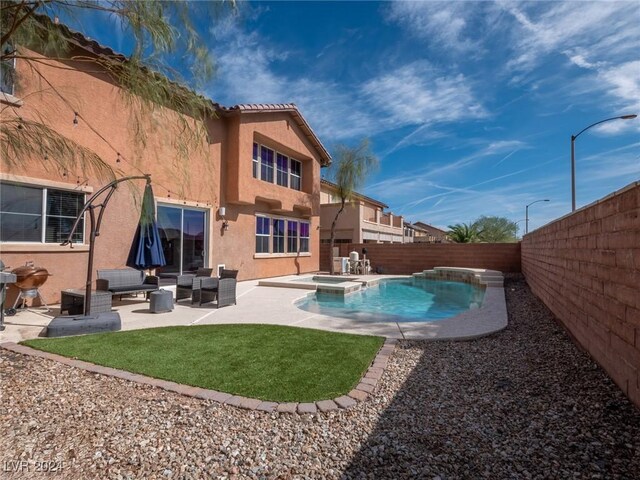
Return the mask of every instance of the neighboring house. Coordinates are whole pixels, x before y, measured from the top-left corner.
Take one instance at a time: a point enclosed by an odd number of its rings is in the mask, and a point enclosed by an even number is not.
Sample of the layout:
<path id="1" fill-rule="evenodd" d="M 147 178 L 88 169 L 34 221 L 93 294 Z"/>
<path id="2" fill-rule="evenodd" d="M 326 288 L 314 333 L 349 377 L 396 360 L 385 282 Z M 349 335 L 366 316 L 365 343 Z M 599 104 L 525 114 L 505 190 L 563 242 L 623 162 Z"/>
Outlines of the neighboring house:
<path id="1" fill-rule="evenodd" d="M 161 275 L 170 276 L 193 271 L 202 266 L 217 267 L 221 265 L 239 270 L 239 280 L 315 271 L 319 270 L 320 168 L 330 164 L 330 155 L 294 104 L 238 105 L 228 108 L 212 103 L 218 118 L 209 118 L 206 123 L 207 137 L 191 152 L 188 162 L 179 163 L 173 143 L 179 133 L 174 124 L 152 114 L 144 148 L 136 142 L 130 120 L 131 104 L 108 76 L 97 74 L 95 64 L 53 59 L 31 52 L 40 59 L 36 65 L 58 91 L 67 93 L 71 106 L 43 88 L 32 69 L 19 59 L 16 66 L 18 81 L 12 94 L 0 96 L 0 107 L 12 106 L 7 111 L 26 119 L 40 118 L 59 133 L 94 151 L 125 175 L 151 174 L 157 206 L 159 228 L 168 265 L 158 270 Z M 0 173 L 0 247 L 5 265 L 16 267 L 30 261 L 49 270 L 52 276 L 44 286 L 44 298 L 49 302 L 58 301 L 61 289 L 83 286 L 88 256 L 88 227 L 78 233 L 74 248 L 60 246 L 85 200 L 106 182 L 82 172 L 66 172 L 44 167 L 41 162 L 33 162 L 17 170 Z M 140 213 L 130 188 L 118 188 L 105 212 L 101 233 L 96 242 L 95 269 L 125 267 Z M 74 33 L 70 55 L 97 56 L 114 52 Z M 99 132 L 98 136 L 84 121 L 74 122 L 76 112 Z M 137 186 L 140 194 L 144 185 L 141 181 Z"/>
<path id="2" fill-rule="evenodd" d="M 440 229 L 431 225 L 421 222 L 416 222 L 411 225 L 414 229 L 414 242 L 425 243 L 452 243 L 446 231 Z"/>
<path id="3" fill-rule="evenodd" d="M 403 218 L 384 211 L 388 206 L 381 202 L 356 192 L 352 201 L 347 204 L 336 225 L 335 243 L 403 243 L 404 239 Z M 337 193 L 337 185 L 322 178 L 320 196 L 321 209 L 320 230 L 321 243 L 330 243 L 331 226 L 337 212 L 340 208 L 340 199 Z"/>
<path id="4" fill-rule="evenodd" d="M 403 222 L 404 229 L 403 236 L 403 243 L 413 243 L 414 241 L 415 233 L 415 229 L 411 223 L 404 221 L 406 222 Z"/>

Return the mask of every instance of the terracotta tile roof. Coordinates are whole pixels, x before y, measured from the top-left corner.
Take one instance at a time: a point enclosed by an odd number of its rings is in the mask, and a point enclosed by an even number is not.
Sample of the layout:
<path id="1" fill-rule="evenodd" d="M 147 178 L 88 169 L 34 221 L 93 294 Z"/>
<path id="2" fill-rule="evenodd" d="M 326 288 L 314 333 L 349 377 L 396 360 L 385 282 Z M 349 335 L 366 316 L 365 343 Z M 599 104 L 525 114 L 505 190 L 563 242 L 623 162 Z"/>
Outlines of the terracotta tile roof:
<path id="1" fill-rule="evenodd" d="M 433 233 L 434 231 L 447 235 L 447 232 L 443 230 L 423 222 L 415 222 L 414 224 L 413 222 L 413 226 L 416 230 L 425 231 L 423 232 Z"/>
<path id="2" fill-rule="evenodd" d="M 364 195 L 354 191 L 354 195 L 358 198 L 365 200 L 379 206 L 383 208 L 389 208 L 389 206 L 388 205 L 384 203 L 367 196 Z M 337 190 L 337 185 L 334 183 L 322 178 L 320 183 L 331 187 Z"/>
<path id="3" fill-rule="evenodd" d="M 291 114 L 299 128 L 303 131 L 305 135 L 320 154 L 321 158 L 321 164 L 324 166 L 329 166 L 332 160 L 331 156 L 320 140 L 294 103 L 277 104 L 240 104 L 229 107 L 219 106 L 219 110 L 223 113 L 262 113 L 285 112 Z"/>
<path id="4" fill-rule="evenodd" d="M 209 100 L 212 109 L 220 113 L 243 112 L 259 113 L 272 112 L 286 112 L 290 113 L 298 125 L 320 154 L 322 167 L 331 165 L 331 156 L 320 140 L 294 103 L 276 104 L 240 104 L 230 107 L 226 107 Z M 102 45 L 81 33 L 72 30 L 67 26 L 63 24 L 55 24 L 69 41 L 72 44 L 82 48 L 98 56 L 106 56 L 114 60 L 125 62 L 128 58 L 124 55 L 116 52 L 110 48 Z M 38 20 L 49 25 L 54 25 L 53 21 L 46 15 L 38 15 Z M 176 82 L 170 81 L 178 88 L 188 90 L 197 95 L 199 95 L 187 87 Z"/>

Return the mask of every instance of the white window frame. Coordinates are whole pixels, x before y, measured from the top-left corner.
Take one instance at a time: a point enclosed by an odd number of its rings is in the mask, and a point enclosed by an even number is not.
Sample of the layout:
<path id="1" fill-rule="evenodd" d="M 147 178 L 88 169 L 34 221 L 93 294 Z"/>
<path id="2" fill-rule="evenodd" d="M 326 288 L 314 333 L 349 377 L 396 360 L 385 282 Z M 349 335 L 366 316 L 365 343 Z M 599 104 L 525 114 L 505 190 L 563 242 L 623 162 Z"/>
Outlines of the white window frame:
<path id="1" fill-rule="evenodd" d="M 211 210 L 208 208 L 202 208 L 188 204 L 168 202 L 164 201 L 161 199 L 156 199 L 156 217 L 158 207 L 164 207 L 178 209 L 180 210 L 180 227 L 181 235 L 184 235 L 184 215 L 186 210 L 196 211 L 204 213 L 204 233 L 205 235 L 203 267 L 208 267 L 209 263 L 209 258 L 210 232 L 209 227 Z M 184 246 L 182 243 L 182 236 L 181 238 L 181 245 L 179 265 L 179 271 L 181 276 L 183 273 L 183 252 Z"/>
<path id="2" fill-rule="evenodd" d="M 279 152 L 276 152 L 275 161 L 275 170 L 274 183 L 278 186 L 288 188 L 290 188 L 289 176 L 290 174 L 290 157 Z M 278 182 L 278 154 L 286 159 L 286 163 L 284 173 L 286 184 L 281 186 Z"/>
<path id="3" fill-rule="evenodd" d="M 303 162 L 293 158 L 282 152 L 265 144 L 254 141 L 253 144 L 257 146 L 257 158 L 253 158 L 253 152 L 252 155 L 252 177 L 280 187 L 292 189 L 298 191 L 302 191 L 302 172 Z M 274 152 L 273 161 L 273 179 L 270 181 L 266 179 L 262 178 L 262 148 L 268 149 Z M 278 155 L 281 155 L 287 159 L 286 174 L 286 185 L 280 185 L 278 182 L 278 163 L 277 159 Z M 300 175 L 293 174 L 291 168 L 291 163 L 294 161 L 300 165 Z M 291 188 L 291 177 L 293 176 L 299 179 L 300 189 Z M 253 168 L 255 165 L 257 175 L 253 177 Z M 252 153 L 253 151 L 253 145 L 252 146 Z"/>
<path id="4" fill-rule="evenodd" d="M 269 252 L 256 252 L 254 247 L 254 258 L 294 257 L 299 256 L 311 256 L 311 224 L 310 220 L 302 218 L 291 217 L 259 213 L 255 213 L 256 223 L 258 218 L 268 218 L 270 228 L 268 237 L 269 239 Z M 273 252 L 274 232 L 273 224 L 274 220 L 284 220 L 284 252 Z M 297 252 L 288 252 L 288 222 L 296 222 L 298 225 L 296 232 L 297 238 Z M 300 225 L 304 223 L 309 225 L 309 237 L 300 237 Z M 309 251 L 300 251 L 301 238 L 308 239 Z M 267 235 L 255 233 L 255 236 L 267 237 Z"/>
<path id="5" fill-rule="evenodd" d="M 35 214 L 20 214 L 40 217 L 41 233 L 40 241 L 0 241 L 0 244 L 7 245 L 58 245 L 62 242 L 46 242 L 47 216 L 47 210 L 48 190 L 65 191 L 82 195 L 83 206 L 86 201 L 86 192 L 77 190 L 73 188 L 56 187 L 42 186 L 42 185 L 2 180 L 0 184 L 8 185 L 8 184 L 26 188 L 32 188 L 42 190 L 41 212 L 39 215 Z M 72 243 L 75 245 L 86 245 L 86 215 L 83 221 L 83 226 L 81 234 L 81 241 Z"/>
<path id="6" fill-rule="evenodd" d="M 300 226 L 302 221 L 294 219 L 287 219 L 285 229 L 286 236 L 285 251 L 288 253 L 300 253 L 300 246 L 299 242 L 300 234 Z M 296 243 L 296 247 L 295 251 L 289 251 L 289 242 L 291 238 L 289 234 L 289 223 L 296 223 L 296 232 L 295 237 Z"/>
<path id="7" fill-rule="evenodd" d="M 259 170 L 260 180 L 264 181 L 268 183 L 275 184 L 276 159 L 277 151 L 265 145 L 259 144 L 260 149 L 259 150 L 259 155 L 260 161 L 259 165 L 260 169 Z M 263 148 L 272 151 L 273 155 L 271 168 L 272 174 L 272 179 L 270 180 L 263 178 L 262 172 L 263 172 L 262 156 L 262 152 Z M 268 170 L 269 166 L 265 164 L 265 168 Z"/>
<path id="8" fill-rule="evenodd" d="M 264 218 L 268 220 L 269 229 L 269 233 L 265 235 L 266 234 L 258 234 L 257 232 L 253 235 L 256 237 L 268 237 L 267 247 L 268 246 L 267 252 L 256 252 L 256 248 L 254 244 L 254 253 L 257 255 L 269 255 L 272 250 L 272 238 L 271 240 L 272 234 L 272 228 L 271 219 L 268 215 L 256 214 L 256 225 L 258 218 Z"/>
<path id="9" fill-rule="evenodd" d="M 261 146 L 258 142 L 253 142 L 252 151 L 252 174 L 253 178 L 260 179 L 261 173 L 261 159 L 260 150 Z M 253 153 L 253 145 L 256 149 L 255 156 Z"/>
<path id="10" fill-rule="evenodd" d="M 289 165 L 288 184 L 289 188 L 290 188 L 297 191 L 302 191 L 302 162 L 298 160 L 291 158 L 289 158 Z M 291 168 L 292 161 L 298 163 L 299 167 L 300 175 L 294 174 L 292 169 Z M 292 187 L 292 183 L 290 179 L 290 177 L 294 177 L 298 179 L 300 188 L 297 189 Z"/>
<path id="11" fill-rule="evenodd" d="M 11 85 L 11 91 L 9 92 L 0 89 L 0 93 L 7 95 L 13 98 L 13 97 L 15 93 L 15 78 L 14 81 Z M 16 71 L 17 61 L 15 56 L 11 59 L 12 65 L 9 67 L 12 68 L 14 72 Z M 5 60 L 5 62 L 9 63 L 9 62 Z"/>
<path id="12" fill-rule="evenodd" d="M 280 217 L 271 217 L 271 252 L 275 254 L 282 254 L 287 253 L 286 249 L 287 243 L 287 219 Z M 282 222 L 283 227 L 282 230 L 282 235 L 275 235 L 275 222 Z M 276 238 L 282 238 L 282 251 L 276 252 L 274 246 L 275 246 Z"/>
<path id="13" fill-rule="evenodd" d="M 298 251 L 302 254 L 306 253 L 310 253 L 311 247 L 310 238 L 311 240 L 311 222 L 309 221 L 304 221 L 304 220 L 299 222 L 298 231 Z M 308 236 L 304 237 L 302 236 L 300 232 L 302 223 L 304 223 L 308 225 L 308 232 L 309 232 Z M 301 244 L 303 239 L 307 239 L 308 250 L 305 251 L 301 250 Z"/>

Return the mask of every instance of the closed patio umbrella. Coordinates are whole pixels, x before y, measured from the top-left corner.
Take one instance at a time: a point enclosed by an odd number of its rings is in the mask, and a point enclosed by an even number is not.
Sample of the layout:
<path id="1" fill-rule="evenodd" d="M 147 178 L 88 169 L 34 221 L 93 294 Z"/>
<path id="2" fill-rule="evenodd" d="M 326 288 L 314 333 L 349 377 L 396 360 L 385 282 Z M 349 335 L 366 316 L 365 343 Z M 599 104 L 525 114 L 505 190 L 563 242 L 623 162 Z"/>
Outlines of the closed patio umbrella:
<path id="1" fill-rule="evenodd" d="M 165 266 L 166 262 L 156 221 L 155 210 L 155 204 L 152 186 L 148 183 L 145 188 L 142 204 L 140 220 L 129 255 L 127 265 L 137 269 L 147 269 Z"/>

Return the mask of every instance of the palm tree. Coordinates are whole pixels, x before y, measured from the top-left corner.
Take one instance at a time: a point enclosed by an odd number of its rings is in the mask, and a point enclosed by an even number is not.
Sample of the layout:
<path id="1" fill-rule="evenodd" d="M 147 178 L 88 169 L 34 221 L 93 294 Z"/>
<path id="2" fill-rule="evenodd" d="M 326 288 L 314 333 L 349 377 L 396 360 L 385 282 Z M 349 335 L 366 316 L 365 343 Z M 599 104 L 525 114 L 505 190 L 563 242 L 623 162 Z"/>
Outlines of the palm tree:
<path id="1" fill-rule="evenodd" d="M 337 188 L 337 194 L 340 200 L 340 207 L 337 212 L 331 225 L 330 242 L 330 274 L 334 274 L 333 255 L 333 251 L 335 240 L 335 231 L 338 218 L 344 210 L 347 203 L 351 201 L 356 190 L 360 188 L 364 183 L 368 174 L 378 166 L 378 159 L 371 153 L 368 139 L 363 139 L 359 145 L 354 148 L 343 145 L 337 145 L 332 165 L 329 172 L 331 177 Z"/>
<path id="2" fill-rule="evenodd" d="M 448 225 L 449 230 L 448 234 L 453 241 L 457 243 L 472 243 L 480 241 L 482 233 L 478 228 L 477 223 L 463 224 Z"/>

